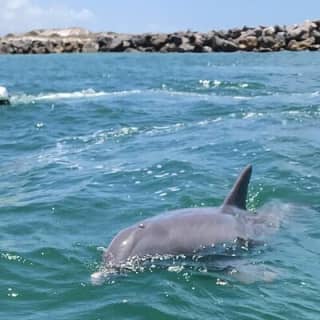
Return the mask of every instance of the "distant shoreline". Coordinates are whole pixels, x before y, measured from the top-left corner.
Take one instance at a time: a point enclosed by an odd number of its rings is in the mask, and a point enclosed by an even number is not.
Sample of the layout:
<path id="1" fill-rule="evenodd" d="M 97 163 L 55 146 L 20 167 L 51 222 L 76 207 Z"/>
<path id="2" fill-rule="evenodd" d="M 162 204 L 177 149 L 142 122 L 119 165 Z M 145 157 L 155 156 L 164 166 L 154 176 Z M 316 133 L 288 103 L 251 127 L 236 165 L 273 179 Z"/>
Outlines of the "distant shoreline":
<path id="1" fill-rule="evenodd" d="M 314 51 L 320 50 L 320 20 L 312 21 L 308 20 L 300 24 L 285 26 L 266 26 L 234 28 L 227 30 L 203 32 L 186 31 L 180 32 L 166 33 L 125 34 L 110 32 L 103 32 L 93 33 L 87 30 L 79 28 L 36 30 L 21 34 L 9 34 L 0 38 L 0 54 L 38 54 L 84 52 L 160 52 L 164 53 L 173 52 L 233 52 L 238 51 L 271 52 L 286 50 L 293 51 L 309 50 Z"/>

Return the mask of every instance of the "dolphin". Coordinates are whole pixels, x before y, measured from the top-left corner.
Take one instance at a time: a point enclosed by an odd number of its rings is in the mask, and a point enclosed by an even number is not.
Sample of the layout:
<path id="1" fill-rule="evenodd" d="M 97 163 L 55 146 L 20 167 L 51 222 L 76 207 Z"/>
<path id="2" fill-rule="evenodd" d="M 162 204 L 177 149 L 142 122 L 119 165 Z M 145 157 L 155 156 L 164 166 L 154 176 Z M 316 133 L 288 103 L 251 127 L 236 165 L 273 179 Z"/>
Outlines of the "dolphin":
<path id="1" fill-rule="evenodd" d="M 185 208 L 166 212 L 162 214 L 141 221 L 120 231 L 113 239 L 103 254 L 103 264 L 106 269 L 113 270 L 119 269 L 124 266 L 129 260 L 157 256 L 176 256 L 183 255 L 187 257 L 201 254 L 205 251 L 218 245 L 238 242 L 241 244 L 246 243 L 250 243 L 261 236 L 270 225 L 266 224 L 267 218 L 246 210 L 246 203 L 249 183 L 252 172 L 252 165 L 247 165 L 240 174 L 231 190 L 220 207 Z M 93 282 L 102 274 L 97 272 L 91 275 Z"/>

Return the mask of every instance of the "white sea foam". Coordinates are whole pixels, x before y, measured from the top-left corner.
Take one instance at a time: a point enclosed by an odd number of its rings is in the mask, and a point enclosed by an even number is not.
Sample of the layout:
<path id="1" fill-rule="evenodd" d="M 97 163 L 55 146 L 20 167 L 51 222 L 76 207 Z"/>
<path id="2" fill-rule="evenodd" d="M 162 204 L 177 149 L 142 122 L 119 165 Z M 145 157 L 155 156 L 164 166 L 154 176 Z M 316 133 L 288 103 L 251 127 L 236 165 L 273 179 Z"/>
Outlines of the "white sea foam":
<path id="1" fill-rule="evenodd" d="M 203 93 L 199 93 L 187 91 L 178 91 L 170 89 L 160 89 L 162 90 L 156 89 L 151 89 L 150 92 L 164 94 L 172 96 L 192 97 L 208 97 L 209 95 Z"/>
<path id="2" fill-rule="evenodd" d="M 80 91 L 66 92 L 45 93 L 41 93 L 37 95 L 29 95 L 27 94 L 15 95 L 11 97 L 11 103 L 16 104 L 34 103 L 38 101 L 66 100 L 67 99 L 85 99 L 106 96 L 124 96 L 133 94 L 137 94 L 141 93 L 141 90 L 128 90 L 108 92 L 104 91 L 96 91 L 90 87 L 89 89 L 85 89 Z"/>
<path id="3" fill-rule="evenodd" d="M 199 84 L 200 84 L 205 88 L 215 87 L 219 87 L 222 83 L 222 81 L 216 80 L 199 80 Z"/>
<path id="4" fill-rule="evenodd" d="M 263 113 L 249 112 L 247 113 L 243 113 L 243 119 L 247 119 L 252 118 L 263 116 Z"/>
<path id="5" fill-rule="evenodd" d="M 212 88 L 225 87 L 231 89 L 242 88 L 247 88 L 249 87 L 249 83 L 234 83 L 226 81 L 214 80 L 208 80 L 206 79 L 202 80 L 203 79 L 199 80 L 199 84 L 203 86 L 205 88 Z"/>
<path id="6" fill-rule="evenodd" d="M 99 130 L 89 134 L 88 135 L 70 136 L 65 137 L 59 140 L 60 143 L 63 143 L 73 141 L 80 141 L 89 145 L 92 144 L 102 144 L 107 140 L 113 138 L 118 138 L 124 136 L 129 136 L 139 132 L 139 128 L 135 127 L 124 127 L 114 130 L 115 129 L 106 130 Z"/>
<path id="7" fill-rule="evenodd" d="M 201 126 L 205 126 L 211 124 L 209 123 L 213 123 L 218 122 L 222 120 L 222 117 L 218 117 L 213 119 L 208 119 L 197 122 L 196 124 Z"/>
<path id="8" fill-rule="evenodd" d="M 234 96 L 233 99 L 238 100 L 249 100 L 253 99 L 253 97 L 241 96 Z"/>

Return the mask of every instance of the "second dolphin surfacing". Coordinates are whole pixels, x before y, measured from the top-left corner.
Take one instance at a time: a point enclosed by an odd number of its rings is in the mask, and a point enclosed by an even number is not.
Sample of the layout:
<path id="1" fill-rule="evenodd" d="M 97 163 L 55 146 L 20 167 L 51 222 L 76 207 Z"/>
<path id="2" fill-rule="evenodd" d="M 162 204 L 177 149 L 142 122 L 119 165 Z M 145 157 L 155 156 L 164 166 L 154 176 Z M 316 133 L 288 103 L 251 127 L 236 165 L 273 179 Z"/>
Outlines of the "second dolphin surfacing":
<path id="1" fill-rule="evenodd" d="M 259 240 L 263 234 L 268 233 L 274 227 L 264 215 L 254 214 L 246 210 L 246 202 L 249 183 L 253 166 L 249 165 L 243 169 L 230 192 L 220 207 L 192 208 L 175 210 L 147 219 L 141 221 L 129 227 L 124 229 L 117 234 L 103 254 L 103 268 L 105 272 L 125 269 L 128 262 L 130 261 L 158 256 L 177 256 L 182 255 L 188 257 L 210 252 L 208 249 L 215 247 L 222 244 L 239 242 L 240 243 L 248 243 L 257 239 Z M 101 276 L 102 272 L 97 272 L 91 275 L 93 283 Z"/>

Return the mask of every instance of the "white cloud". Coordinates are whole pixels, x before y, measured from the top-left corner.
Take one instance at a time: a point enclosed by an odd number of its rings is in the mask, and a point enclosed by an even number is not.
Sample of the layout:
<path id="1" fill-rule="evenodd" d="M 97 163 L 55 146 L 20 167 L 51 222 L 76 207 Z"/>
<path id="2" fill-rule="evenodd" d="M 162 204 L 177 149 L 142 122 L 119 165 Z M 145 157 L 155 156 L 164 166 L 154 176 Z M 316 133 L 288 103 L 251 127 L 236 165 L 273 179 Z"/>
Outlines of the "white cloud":
<path id="1" fill-rule="evenodd" d="M 57 4 L 46 7 L 37 5 L 31 0 L 0 0 L 0 32 L 2 35 L 10 32 L 25 32 L 33 29 L 46 28 L 64 28 L 76 26 L 83 26 L 94 19 L 94 14 L 86 8 L 76 9 L 68 7 L 62 4 L 58 5 Z"/>

